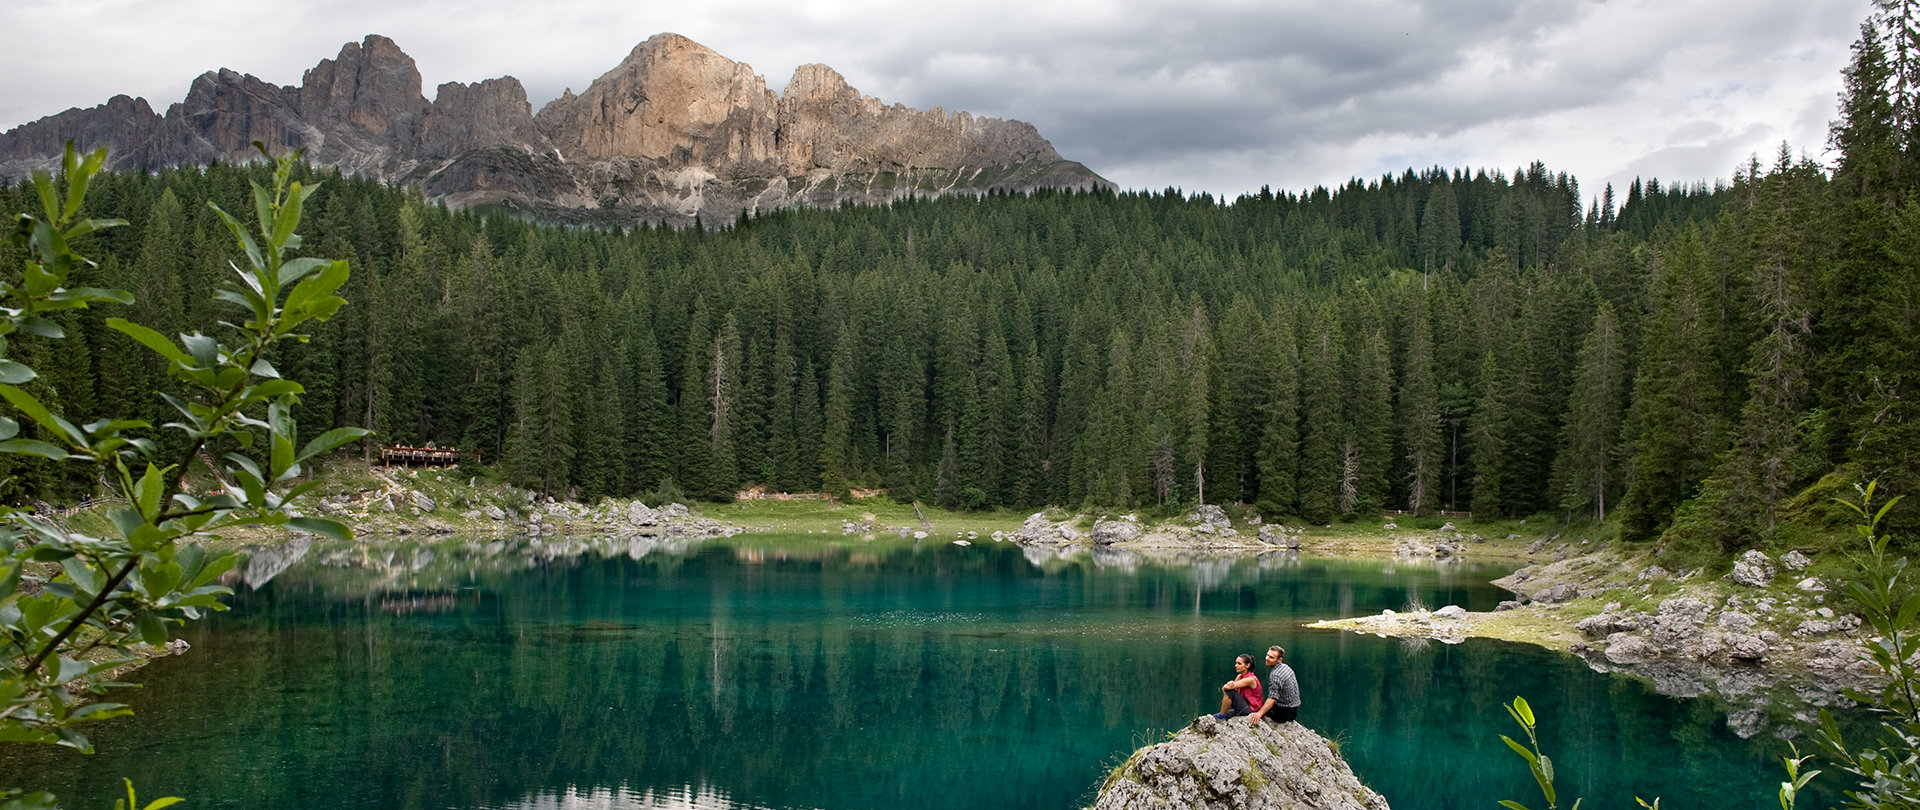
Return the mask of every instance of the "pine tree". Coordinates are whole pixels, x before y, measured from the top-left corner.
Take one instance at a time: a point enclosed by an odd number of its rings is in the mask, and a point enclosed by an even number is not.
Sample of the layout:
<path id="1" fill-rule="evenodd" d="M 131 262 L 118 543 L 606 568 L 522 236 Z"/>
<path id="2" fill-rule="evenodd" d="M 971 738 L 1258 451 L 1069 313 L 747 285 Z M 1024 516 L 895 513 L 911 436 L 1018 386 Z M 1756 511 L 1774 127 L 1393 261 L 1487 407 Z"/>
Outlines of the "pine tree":
<path id="1" fill-rule="evenodd" d="M 1476 520 L 1493 520 L 1505 515 L 1502 487 L 1508 425 L 1502 396 L 1503 376 L 1493 353 L 1488 351 L 1481 362 L 1479 375 L 1480 385 L 1475 401 L 1468 434 L 1469 458 L 1475 472 L 1471 485 L 1470 508 Z"/>
<path id="2" fill-rule="evenodd" d="M 1298 479 L 1300 516 L 1311 522 L 1324 524 L 1338 509 L 1342 461 L 1340 450 L 1343 438 L 1340 400 L 1328 393 L 1339 390 L 1338 351 L 1339 327 L 1331 307 L 1323 306 L 1318 316 L 1319 323 L 1308 327 L 1308 339 L 1303 351 L 1301 386 L 1302 394 L 1301 435 Z"/>
<path id="3" fill-rule="evenodd" d="M 1653 280 L 1653 312 L 1645 323 L 1638 371 L 1633 386 L 1628 432 L 1634 448 L 1631 476 L 1621 506 L 1623 536 L 1634 540 L 1655 536 L 1669 524 L 1674 507 L 1691 497 L 1726 438 L 1719 418 L 1722 406 L 1714 357 L 1701 349 L 1719 343 L 1717 309 L 1711 304 L 1712 281 L 1699 231 L 1690 228 L 1660 261 Z"/>
<path id="4" fill-rule="evenodd" d="M 848 489 L 853 471 L 848 460 L 851 447 L 854 391 L 852 376 L 855 362 L 854 345 L 858 342 L 857 331 L 846 329 L 839 334 L 828 370 L 819 453 L 820 485 L 828 493 L 841 493 Z"/>
<path id="5" fill-rule="evenodd" d="M 1619 434 L 1626 388 L 1626 359 L 1620 327 L 1610 304 L 1602 302 L 1581 348 L 1568 417 L 1563 428 L 1560 452 L 1557 457 L 1555 479 L 1559 482 L 1560 506 L 1570 514 L 1591 508 L 1594 521 L 1604 521 L 1610 498 L 1618 495 L 1618 482 L 1614 471 L 1616 444 Z"/>
<path id="6" fill-rule="evenodd" d="M 1417 514 L 1430 509 L 1437 499 L 1442 463 L 1442 441 L 1437 387 L 1434 378 L 1431 328 L 1426 293 L 1414 294 L 1414 305 L 1410 314 L 1407 345 L 1398 400 L 1401 444 L 1407 471 L 1408 486 L 1407 509 Z"/>
<path id="7" fill-rule="evenodd" d="M 723 320 L 722 327 L 712 344 L 710 360 L 706 373 L 707 421 L 708 465 L 705 492 L 717 501 L 731 498 L 738 484 L 739 473 L 736 457 L 736 435 L 740 425 L 741 398 L 743 393 L 742 370 L 744 356 L 738 322 L 731 311 Z"/>

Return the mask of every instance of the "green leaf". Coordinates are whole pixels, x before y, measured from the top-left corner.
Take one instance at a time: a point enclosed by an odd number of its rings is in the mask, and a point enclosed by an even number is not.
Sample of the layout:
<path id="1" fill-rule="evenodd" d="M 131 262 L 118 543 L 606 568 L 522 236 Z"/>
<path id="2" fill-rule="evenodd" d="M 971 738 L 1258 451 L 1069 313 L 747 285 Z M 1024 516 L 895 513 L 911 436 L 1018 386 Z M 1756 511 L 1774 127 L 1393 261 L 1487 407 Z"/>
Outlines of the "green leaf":
<path id="1" fill-rule="evenodd" d="M 1512 800 L 1499 800 L 1498 803 L 1509 810 L 1528 810 L 1528 808 L 1524 805 Z"/>
<path id="2" fill-rule="evenodd" d="M 168 633 L 163 622 L 157 614 L 149 611 L 140 613 L 135 623 L 142 641 L 147 644 L 157 647 L 164 645 L 168 640 Z"/>
<path id="3" fill-rule="evenodd" d="M 209 206 L 221 218 L 246 254 L 252 267 L 264 269 L 265 266 L 257 243 L 241 224 L 217 205 L 209 201 Z M 248 274 L 242 273 L 243 277 Z"/>
<path id="4" fill-rule="evenodd" d="M 287 261 L 281 266 L 278 281 L 283 286 L 296 283 L 315 270 L 335 263 L 330 260 L 311 257 L 303 257 Z M 290 295 L 288 304 L 294 303 Z"/>
<path id="5" fill-rule="evenodd" d="M 60 447 L 37 440 L 13 439 L 0 442 L 0 453 L 14 453 L 37 456 L 57 461 L 62 461 L 69 457 L 69 453 Z"/>
<path id="6" fill-rule="evenodd" d="M 305 517 L 292 517 L 287 522 L 289 526 L 322 535 L 334 540 L 344 542 L 351 542 L 353 538 L 352 530 L 341 522 L 325 518 Z"/>
<path id="7" fill-rule="evenodd" d="M 370 435 L 372 431 L 362 428 L 335 428 L 310 441 L 300 452 L 296 458 L 296 462 L 303 462 L 309 459 Z"/>
<path id="8" fill-rule="evenodd" d="M 276 428 L 271 437 L 270 462 L 269 467 L 273 480 L 277 481 L 296 464 L 295 452 L 291 437 Z"/>
<path id="9" fill-rule="evenodd" d="M 146 805 L 142 810 L 161 810 L 172 805 L 184 801 L 179 797 L 165 797 L 156 800 Z"/>
<path id="10" fill-rule="evenodd" d="M 297 310 L 310 303 L 332 295 L 337 290 L 348 280 L 350 274 L 347 261 L 341 260 L 327 263 L 319 273 L 303 280 L 288 294 L 285 304 L 287 310 Z"/>
<path id="11" fill-rule="evenodd" d="M 165 487 L 164 477 L 159 469 L 150 463 L 141 478 L 136 482 L 133 494 L 136 506 L 144 519 L 149 522 L 157 520 L 161 500 Z"/>
<path id="12" fill-rule="evenodd" d="M 54 414 L 35 397 L 23 390 L 10 385 L 0 385 L 0 395 L 22 412 L 51 432 L 66 437 L 74 443 L 84 445 L 85 437 L 78 429 L 65 419 Z"/>
<path id="13" fill-rule="evenodd" d="M 12 360 L 0 358 L 0 383 L 17 385 L 26 383 L 36 378 L 37 374 L 32 368 Z"/>
<path id="14" fill-rule="evenodd" d="M 61 209 L 58 196 L 54 188 L 51 174 L 45 170 L 36 170 L 31 173 L 32 184 L 42 205 L 42 210 L 48 220 L 54 220 L 59 218 L 59 213 Z"/>
<path id="15" fill-rule="evenodd" d="M 150 328 L 119 318 L 109 318 L 106 322 L 109 327 L 123 333 L 177 364 L 184 367 L 190 367 L 194 364 L 191 358 L 160 333 Z"/>
<path id="16" fill-rule="evenodd" d="M 89 565 L 86 561 L 76 555 L 62 561 L 63 568 L 70 581 L 90 595 L 99 591 L 101 583 L 100 573 Z"/>
<path id="17" fill-rule="evenodd" d="M 252 198 L 255 209 L 257 227 L 260 233 L 269 235 L 273 234 L 275 225 L 272 213 L 272 198 L 268 190 L 258 183 L 251 184 Z M 273 239 L 272 244 L 278 244 L 281 240 Z"/>
<path id="18" fill-rule="evenodd" d="M 56 323 L 40 316 L 29 316 L 15 319 L 14 323 L 16 328 L 27 333 L 50 339 L 60 339 L 65 337 L 64 330 Z"/>
<path id="19" fill-rule="evenodd" d="M 214 338 L 197 333 L 180 335 L 180 341 L 194 360 L 196 365 L 201 368 L 212 368 L 218 364 L 219 344 Z"/>
<path id="20" fill-rule="evenodd" d="M 1500 737 L 1508 746 L 1522 757 L 1529 763 L 1530 767 L 1537 763 L 1537 756 L 1528 748 L 1505 735 L 1500 735 Z"/>
<path id="21" fill-rule="evenodd" d="M 1536 719 L 1527 701 L 1522 697 L 1516 696 L 1513 702 L 1513 707 L 1524 725 L 1531 728 L 1536 726 Z"/>
<path id="22" fill-rule="evenodd" d="M 58 669 L 53 683 L 60 684 L 65 684 L 92 671 L 92 665 L 84 660 L 76 660 L 64 657 L 58 659 Z"/>
<path id="23" fill-rule="evenodd" d="M 8 417 L 0 417 L 0 440 L 10 439 L 17 435 L 19 431 L 19 426 L 18 422 Z"/>

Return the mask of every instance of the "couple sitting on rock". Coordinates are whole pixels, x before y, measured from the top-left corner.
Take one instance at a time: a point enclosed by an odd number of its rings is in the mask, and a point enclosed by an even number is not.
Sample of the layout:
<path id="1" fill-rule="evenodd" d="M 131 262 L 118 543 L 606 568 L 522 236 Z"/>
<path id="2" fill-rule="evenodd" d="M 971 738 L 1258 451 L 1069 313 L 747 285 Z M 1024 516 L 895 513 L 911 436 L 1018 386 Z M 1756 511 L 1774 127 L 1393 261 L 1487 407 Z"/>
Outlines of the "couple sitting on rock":
<path id="1" fill-rule="evenodd" d="M 1267 651 L 1265 663 L 1271 668 L 1264 693 L 1259 679 L 1253 672 L 1253 657 L 1243 653 L 1235 659 L 1236 677 L 1221 686 L 1223 694 L 1220 713 L 1213 715 L 1218 720 L 1245 716 L 1255 723 L 1265 718 L 1277 723 L 1295 721 L 1301 703 L 1296 675 L 1284 661 L 1285 650 L 1276 644 Z"/>

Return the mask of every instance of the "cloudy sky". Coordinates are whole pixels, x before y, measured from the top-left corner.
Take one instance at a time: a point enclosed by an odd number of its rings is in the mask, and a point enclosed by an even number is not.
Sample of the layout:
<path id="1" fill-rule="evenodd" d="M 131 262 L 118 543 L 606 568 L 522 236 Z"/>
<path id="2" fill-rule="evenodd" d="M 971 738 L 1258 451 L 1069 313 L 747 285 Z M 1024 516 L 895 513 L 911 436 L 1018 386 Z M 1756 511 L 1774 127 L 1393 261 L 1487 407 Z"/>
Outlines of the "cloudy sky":
<path id="1" fill-rule="evenodd" d="M 1871 0 L 977 0 L 967 3 L 892 3 L 873 0 L 549 0 L 401 0 L 7 0 L 10 35 L 0 58 L 0 130 L 119 93 L 145 97 L 158 110 L 182 99 L 195 75 L 224 66 L 279 84 L 298 84 L 304 70 L 371 32 L 389 35 L 418 62 L 430 98 L 438 83 L 516 75 L 536 108 L 568 87 L 582 89 L 652 33 L 679 32 L 755 69 L 778 91 L 801 63 L 828 63 L 862 92 L 892 102 L 1030 121 L 1061 151 L 1127 188 L 1204 190 L 1229 197 L 1264 185 L 1293 190 L 1428 166 L 1513 169 L 1536 160 L 1577 177 L 1589 196 L 1638 175 L 1687 182 L 1727 177 L 1753 153 L 1768 163 L 1782 144 L 1821 160 L 1849 47 Z"/>

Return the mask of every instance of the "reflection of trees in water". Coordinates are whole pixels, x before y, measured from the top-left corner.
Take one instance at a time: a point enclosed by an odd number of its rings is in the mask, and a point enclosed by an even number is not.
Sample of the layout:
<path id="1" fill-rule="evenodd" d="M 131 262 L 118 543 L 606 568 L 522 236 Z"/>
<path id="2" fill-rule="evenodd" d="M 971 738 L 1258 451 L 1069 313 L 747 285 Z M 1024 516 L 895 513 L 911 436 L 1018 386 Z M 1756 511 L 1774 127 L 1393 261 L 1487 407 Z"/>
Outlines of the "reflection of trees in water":
<path id="1" fill-rule="evenodd" d="M 202 796 L 208 784 L 235 806 L 497 807 L 558 791 L 668 791 L 693 784 L 731 801 L 767 805 L 884 806 L 908 797 L 953 797 L 954 806 L 1070 807 L 1144 728 L 1174 729 L 1215 704 L 1232 656 L 1282 642 L 1302 682 L 1308 725 L 1330 734 L 1346 732 L 1360 773 L 1402 807 L 1432 779 L 1460 782 L 1469 796 L 1518 795 L 1502 781 L 1512 765 L 1494 736 L 1468 733 L 1515 693 L 1590 693 L 1604 681 L 1562 657 L 1518 655 L 1506 645 L 1447 645 L 1416 656 L 1390 641 L 1292 628 L 1342 602 L 1375 611 L 1404 595 L 1405 583 L 1368 562 L 1210 557 L 1197 577 L 1189 568 L 1143 557 L 1131 568 L 1099 565 L 1090 553 L 1037 569 L 1012 547 L 846 545 L 784 550 L 768 545 L 746 565 L 735 546 L 711 540 L 680 554 L 577 556 L 530 567 L 506 555 L 507 574 L 480 566 L 471 578 L 446 569 L 459 555 L 438 544 L 428 570 L 463 588 L 401 587 L 418 555 L 411 545 L 376 551 L 372 569 L 296 565 L 262 592 L 236 594 L 236 610 L 192 638 L 197 655 L 151 667 L 146 692 L 165 701 L 140 708 L 139 734 L 222 740 L 189 763 L 144 763 L 125 753 L 152 746 L 103 742 L 104 753 L 72 771 L 104 797 L 122 772 L 157 790 Z M 1678 759 L 1671 731 L 1619 741 L 1619 708 L 1574 710 L 1567 722 L 1588 725 L 1600 753 L 1555 753 L 1560 757 L 1611 756 L 1629 772 L 1648 759 Z M 395 616 L 385 605 L 452 595 L 452 609 Z M 1701 741 L 1722 732 L 1696 717 Z"/>
<path id="2" fill-rule="evenodd" d="M 706 810 L 710 808 L 750 808 L 754 805 L 738 801 L 725 791 L 708 786 L 694 785 L 658 788 L 650 787 L 634 789 L 623 784 L 609 787 L 593 786 L 582 788 L 571 786 L 543 791 L 500 806 L 499 810 Z"/>

